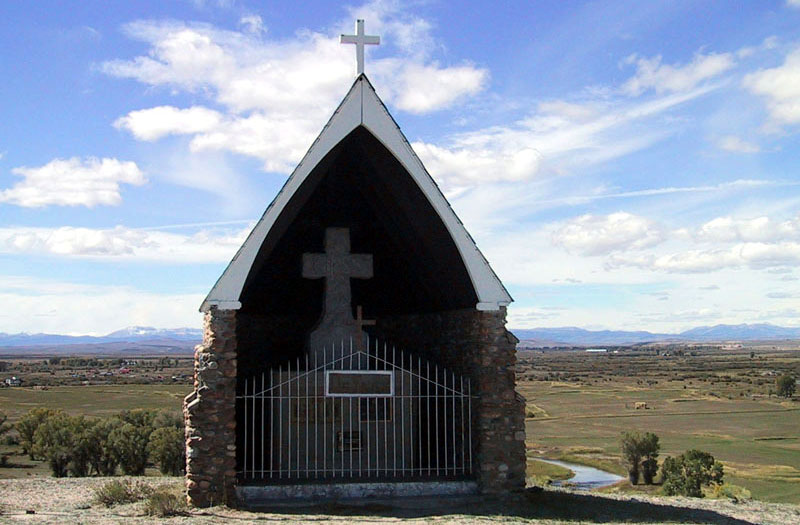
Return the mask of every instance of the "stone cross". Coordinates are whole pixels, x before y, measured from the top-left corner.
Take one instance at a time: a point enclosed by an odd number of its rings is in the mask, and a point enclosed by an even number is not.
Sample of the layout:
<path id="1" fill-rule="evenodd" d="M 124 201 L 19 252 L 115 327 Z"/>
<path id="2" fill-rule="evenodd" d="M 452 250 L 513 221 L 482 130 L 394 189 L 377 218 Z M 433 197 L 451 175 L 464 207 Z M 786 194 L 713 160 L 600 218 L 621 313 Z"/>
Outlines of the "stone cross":
<path id="1" fill-rule="evenodd" d="M 325 278 L 325 294 L 322 318 L 310 336 L 310 347 L 313 353 L 321 353 L 324 346 L 331 347 L 334 343 L 339 349 L 342 341 L 348 349 L 351 339 L 355 345 L 363 339 L 360 326 L 352 316 L 350 278 L 368 279 L 373 277 L 372 254 L 350 254 L 350 237 L 348 228 L 326 228 L 324 241 L 325 253 L 304 253 L 302 276 L 310 279 Z"/>
<path id="2" fill-rule="evenodd" d="M 357 66 L 357 76 L 358 76 L 364 73 L 364 45 L 380 45 L 380 37 L 365 35 L 364 28 L 364 19 L 357 19 L 355 25 L 355 35 L 346 35 L 342 34 L 340 37 L 340 43 L 356 44 Z"/>

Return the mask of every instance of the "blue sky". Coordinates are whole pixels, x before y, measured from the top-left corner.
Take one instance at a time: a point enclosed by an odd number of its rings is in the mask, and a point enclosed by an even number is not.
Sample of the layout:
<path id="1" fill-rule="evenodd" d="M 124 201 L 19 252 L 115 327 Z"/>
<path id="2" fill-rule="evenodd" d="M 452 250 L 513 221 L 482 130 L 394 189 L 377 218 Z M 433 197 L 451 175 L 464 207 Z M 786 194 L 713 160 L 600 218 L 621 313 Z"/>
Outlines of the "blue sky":
<path id="1" fill-rule="evenodd" d="M 416 150 L 516 300 L 509 312 L 509 327 L 565 326 L 674 332 L 698 325 L 751 322 L 800 325 L 800 0 L 752 2 L 403 2 L 379 1 L 341 5 L 328 3 L 209 1 L 158 2 L 3 2 L 0 12 L 0 256 L 0 332 L 106 333 L 127 325 L 200 326 L 200 302 L 351 85 L 355 66 L 354 47 L 339 45 L 338 34 L 352 32 L 355 18 L 366 18 L 366 33 L 381 35 L 381 45 L 368 48 L 366 72 Z"/>

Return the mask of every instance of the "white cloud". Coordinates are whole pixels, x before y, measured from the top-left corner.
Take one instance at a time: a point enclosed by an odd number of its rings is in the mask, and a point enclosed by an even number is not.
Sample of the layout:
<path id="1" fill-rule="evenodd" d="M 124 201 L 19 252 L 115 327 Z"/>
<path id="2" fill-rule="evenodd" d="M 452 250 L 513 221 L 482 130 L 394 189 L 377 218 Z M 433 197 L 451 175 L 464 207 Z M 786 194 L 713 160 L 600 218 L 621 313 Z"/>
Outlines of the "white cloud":
<path id="1" fill-rule="evenodd" d="M 671 92 L 680 92 L 692 90 L 701 83 L 717 76 L 732 68 L 734 64 L 733 56 L 729 53 L 698 55 L 689 63 L 684 65 L 667 65 L 661 63 L 661 56 L 648 58 L 631 55 L 625 62 L 636 64 L 637 70 L 636 74 L 623 85 L 623 90 L 632 95 L 638 95 L 652 88 L 658 93 Z"/>
<path id="2" fill-rule="evenodd" d="M 726 151 L 738 153 L 756 153 L 760 151 L 760 147 L 756 144 L 744 140 L 736 136 L 728 135 L 720 138 L 717 142 L 718 147 Z"/>
<path id="3" fill-rule="evenodd" d="M 133 229 L 119 226 L 111 229 L 99 229 L 72 227 L 48 228 L 21 227 L 15 228 L 0 228 L 0 253 L 78 257 L 105 260 L 129 260 L 144 261 L 208 263 L 229 261 L 249 233 L 250 228 L 233 232 L 216 229 L 208 229 L 189 235 L 156 230 Z"/>
<path id="4" fill-rule="evenodd" d="M 466 65 L 442 68 L 435 64 L 428 65 L 385 60 L 377 63 L 377 70 L 381 72 L 378 83 L 379 91 L 393 101 L 397 108 L 413 113 L 420 114 L 450 107 L 464 98 L 475 95 L 484 89 L 489 77 L 487 70 L 478 69 L 471 65 Z"/>
<path id="5" fill-rule="evenodd" d="M 775 68 L 763 69 L 745 76 L 743 82 L 744 86 L 754 93 L 763 96 L 766 100 L 772 123 L 777 126 L 796 124 L 800 123 L 800 49 L 797 49 L 787 55 L 783 65 Z"/>
<path id="6" fill-rule="evenodd" d="M 239 22 L 241 27 L 247 32 L 257 34 L 261 33 L 265 31 L 262 18 L 258 15 L 248 15 L 242 17 Z"/>
<path id="7" fill-rule="evenodd" d="M 0 301 L 14 307 L 4 309 L 0 314 L 0 332 L 15 333 L 19 332 L 104 335 L 114 330 L 133 325 L 153 326 L 159 328 L 202 327 L 202 319 L 197 310 L 204 297 L 202 293 L 156 293 L 123 286 L 106 286 L 86 285 L 52 280 L 0 275 Z"/>
<path id="8" fill-rule="evenodd" d="M 800 8 L 800 0 L 786 0 L 787 5 L 790 7 Z"/>
<path id="9" fill-rule="evenodd" d="M 224 150 L 262 159 L 266 171 L 289 172 L 296 165 L 334 109 L 352 79 L 353 62 L 352 49 L 338 43 L 338 35 L 304 30 L 285 40 L 269 39 L 258 33 L 221 30 L 208 25 L 171 22 L 140 21 L 125 26 L 129 35 L 150 45 L 148 54 L 128 60 L 112 60 L 101 65 L 102 70 L 112 76 L 134 79 L 150 86 L 161 86 L 204 96 L 225 109 L 223 117 L 209 109 L 198 107 L 183 110 L 167 107 L 152 108 L 130 113 L 117 121 L 118 126 L 131 130 L 138 139 L 155 140 L 170 133 L 193 134 L 192 150 Z M 385 29 L 384 42 L 396 37 L 396 43 L 389 49 L 398 49 L 400 57 L 370 59 L 367 70 L 387 102 L 409 112 L 424 113 L 449 107 L 485 88 L 488 78 L 488 71 L 469 64 L 442 66 L 426 57 L 435 44 L 430 37 L 430 25 L 422 20 L 409 17 L 391 3 L 376 2 L 363 7 L 375 14 L 376 30 Z M 251 29 L 257 21 L 251 19 L 245 25 Z"/>
<path id="10" fill-rule="evenodd" d="M 762 269 L 780 266 L 800 266 L 800 243 L 796 242 L 768 243 L 751 242 L 741 243 L 729 248 L 702 250 L 691 250 L 661 255 L 650 254 L 640 255 L 611 255 L 606 263 L 609 269 L 624 267 L 636 267 L 658 272 L 675 273 L 706 273 L 728 268 L 737 268 L 748 267 L 752 269 Z"/>
<path id="11" fill-rule="evenodd" d="M 800 239 L 800 217 L 780 222 L 774 221 L 767 216 L 748 219 L 737 219 L 730 217 L 719 217 L 707 222 L 700 227 L 694 235 L 700 241 L 712 242 L 727 241 L 764 242 L 785 240 Z"/>
<path id="12" fill-rule="evenodd" d="M 0 190 L 0 202 L 6 202 L 25 207 L 41 207 L 50 205 L 75 206 L 117 205 L 121 203 L 120 184 L 143 185 L 147 179 L 134 162 L 107 158 L 100 159 L 93 157 L 82 159 L 74 157 L 67 159 L 55 159 L 45 165 L 38 167 L 19 167 L 12 170 L 14 174 L 21 176 L 23 180 L 7 190 Z"/>
<path id="13" fill-rule="evenodd" d="M 603 255 L 618 251 L 629 250 L 638 250 L 658 244 L 664 240 L 663 232 L 654 222 L 646 218 L 623 212 L 617 212 L 609 215 L 599 216 L 588 214 L 573 219 L 557 229 L 553 234 L 553 243 L 563 247 L 573 253 L 584 255 Z"/>
<path id="14" fill-rule="evenodd" d="M 222 115 L 218 112 L 204 107 L 196 106 L 185 109 L 181 109 L 170 106 L 160 106 L 152 108 L 130 112 L 129 114 L 116 120 L 114 126 L 120 129 L 124 128 L 130 131 L 137 139 L 147 141 L 154 141 L 171 134 L 192 134 L 206 132 L 217 127 L 222 120 Z"/>

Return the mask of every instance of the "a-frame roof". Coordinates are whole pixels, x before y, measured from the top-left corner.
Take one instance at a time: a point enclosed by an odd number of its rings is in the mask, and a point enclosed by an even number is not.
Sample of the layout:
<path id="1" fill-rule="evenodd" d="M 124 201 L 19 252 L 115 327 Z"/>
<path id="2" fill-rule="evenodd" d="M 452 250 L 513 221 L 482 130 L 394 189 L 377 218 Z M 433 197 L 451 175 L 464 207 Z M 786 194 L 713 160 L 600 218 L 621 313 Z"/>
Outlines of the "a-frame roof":
<path id="1" fill-rule="evenodd" d="M 496 310 L 509 304 L 512 299 L 420 160 L 368 80 L 363 73 L 356 80 L 350 90 L 329 121 L 229 264 L 202 304 L 200 311 L 207 311 L 213 306 L 227 310 L 241 308 L 240 296 L 260 248 L 271 228 L 294 194 L 319 162 L 338 144 L 354 130 L 360 126 L 364 127 L 386 147 L 411 176 L 439 216 L 453 240 L 466 268 L 478 299 L 475 307 L 480 310 Z"/>

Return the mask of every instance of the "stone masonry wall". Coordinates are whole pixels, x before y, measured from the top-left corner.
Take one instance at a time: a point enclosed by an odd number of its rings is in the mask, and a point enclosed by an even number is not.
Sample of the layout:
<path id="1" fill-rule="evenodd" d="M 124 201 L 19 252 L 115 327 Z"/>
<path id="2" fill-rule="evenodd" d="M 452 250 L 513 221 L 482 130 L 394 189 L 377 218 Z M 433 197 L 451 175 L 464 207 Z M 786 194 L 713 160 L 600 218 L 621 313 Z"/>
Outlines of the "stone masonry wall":
<path id="1" fill-rule="evenodd" d="M 515 391 L 516 338 L 505 329 L 506 309 L 495 311 L 481 311 L 469 309 L 379 319 L 375 328 L 376 335 L 408 351 L 429 357 L 456 372 L 471 377 L 472 392 L 476 399 L 473 417 L 473 440 L 476 444 L 477 478 L 483 493 L 496 493 L 522 489 L 525 484 L 524 401 Z"/>
<path id="2" fill-rule="evenodd" d="M 236 324 L 236 310 L 219 310 L 214 307 L 205 314 L 203 342 L 195 348 L 194 391 L 184 399 L 184 408 L 187 461 L 186 470 L 187 499 L 190 504 L 200 507 L 205 507 L 221 503 L 233 502 L 233 489 L 236 476 L 235 467 L 236 456 L 235 437 L 235 396 L 237 365 Z"/>

